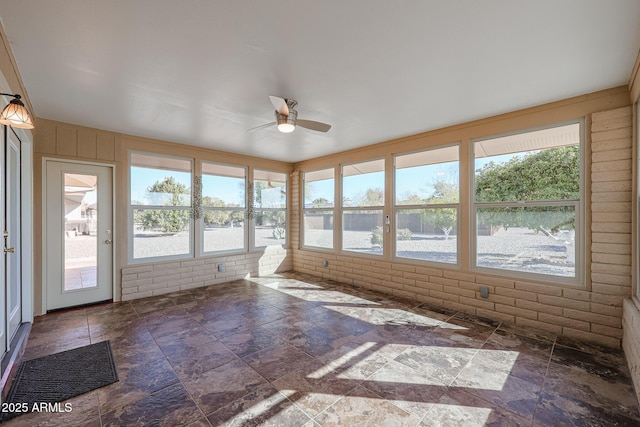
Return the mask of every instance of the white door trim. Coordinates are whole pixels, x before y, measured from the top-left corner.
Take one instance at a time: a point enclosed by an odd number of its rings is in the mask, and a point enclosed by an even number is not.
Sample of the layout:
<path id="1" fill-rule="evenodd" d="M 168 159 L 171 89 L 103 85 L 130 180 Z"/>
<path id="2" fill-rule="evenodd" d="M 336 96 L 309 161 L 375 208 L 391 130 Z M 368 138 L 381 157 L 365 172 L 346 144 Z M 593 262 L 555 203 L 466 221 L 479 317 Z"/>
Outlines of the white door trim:
<path id="1" fill-rule="evenodd" d="M 16 133 L 20 142 L 20 213 L 20 220 L 21 237 L 20 254 L 15 254 L 21 257 L 21 323 L 28 322 L 32 323 L 34 319 L 34 284 L 33 277 L 34 273 L 33 240 L 33 167 L 33 150 L 32 133 L 16 128 Z M 5 350 L 10 351 L 10 338 L 7 333 L 7 346 Z M 4 263 L 0 268 L 0 274 L 4 275 Z M 7 135 L 15 130 L 7 127 Z M 0 172 L 4 173 L 4 168 L 0 166 Z"/>
<path id="2" fill-rule="evenodd" d="M 34 299 L 33 278 L 34 262 L 33 251 L 34 247 L 33 243 L 33 204 L 34 200 L 33 181 L 33 157 L 32 142 L 28 133 L 24 132 L 18 135 L 21 140 L 21 198 L 22 203 L 21 207 L 22 241 L 21 250 L 22 264 L 22 322 L 28 322 L 33 323 L 34 317 Z"/>
<path id="3" fill-rule="evenodd" d="M 56 162 L 69 163 L 94 166 L 99 166 L 111 168 L 112 174 L 112 243 L 113 247 L 112 254 L 112 294 L 114 302 L 120 301 L 120 294 L 117 292 L 119 279 L 116 275 L 116 247 L 117 243 L 116 216 L 116 164 L 86 161 L 52 157 L 42 157 L 42 208 L 43 212 L 42 217 L 42 236 L 46 236 L 47 234 L 45 209 L 47 205 L 46 183 L 47 171 L 47 162 L 51 161 Z M 41 263 L 42 269 L 42 307 L 42 314 L 46 314 L 47 310 L 47 291 L 44 285 L 47 275 L 46 238 L 43 238 L 41 243 L 42 257 Z"/>
<path id="4" fill-rule="evenodd" d="M 22 312 L 23 283 L 22 278 L 22 256 L 23 252 L 21 243 L 22 237 L 22 190 L 21 143 L 19 139 L 10 128 L 4 127 L 3 132 L 6 145 L 4 150 L 5 174 L 6 178 L 4 200 L 9 203 L 5 207 L 5 217 L 9 222 L 4 224 L 9 233 L 5 241 L 5 245 L 13 247 L 16 252 L 4 257 L 5 265 L 9 267 L 5 272 L 5 280 L 8 280 L 5 287 L 6 319 L 6 349 L 11 349 L 10 343 L 23 321 Z"/>

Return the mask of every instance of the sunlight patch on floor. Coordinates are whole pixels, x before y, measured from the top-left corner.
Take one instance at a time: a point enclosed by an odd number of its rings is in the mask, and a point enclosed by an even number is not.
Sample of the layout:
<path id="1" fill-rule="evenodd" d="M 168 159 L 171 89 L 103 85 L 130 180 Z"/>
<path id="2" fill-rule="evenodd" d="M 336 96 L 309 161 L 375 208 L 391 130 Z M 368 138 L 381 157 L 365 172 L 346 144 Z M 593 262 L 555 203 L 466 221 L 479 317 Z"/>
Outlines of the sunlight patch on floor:
<path id="1" fill-rule="evenodd" d="M 459 374 L 453 385 L 459 387 L 499 391 L 503 390 L 515 365 L 520 352 L 514 351 L 496 350 L 480 349 L 477 353 Z"/>
<path id="2" fill-rule="evenodd" d="M 446 322 L 443 322 L 438 326 L 443 329 L 460 330 L 468 330 L 469 328 L 463 326 L 450 323 Z"/>
<path id="3" fill-rule="evenodd" d="M 400 309 L 394 308 L 364 307 L 360 307 L 335 305 L 336 306 L 327 305 L 326 308 L 346 316 L 369 323 L 373 325 L 381 325 L 392 324 L 394 319 L 406 312 Z"/>
<path id="4" fill-rule="evenodd" d="M 446 426 L 484 427 L 493 411 L 489 408 L 444 404 L 435 404 L 424 419 L 429 421 L 429 425 L 433 427 Z"/>
<path id="5" fill-rule="evenodd" d="M 335 372 L 345 365 L 377 345 L 377 343 L 372 342 L 368 342 L 361 345 L 327 364 L 306 376 L 310 378 L 318 379 Z M 349 379 L 348 372 L 349 368 L 335 376 L 339 378 Z"/>

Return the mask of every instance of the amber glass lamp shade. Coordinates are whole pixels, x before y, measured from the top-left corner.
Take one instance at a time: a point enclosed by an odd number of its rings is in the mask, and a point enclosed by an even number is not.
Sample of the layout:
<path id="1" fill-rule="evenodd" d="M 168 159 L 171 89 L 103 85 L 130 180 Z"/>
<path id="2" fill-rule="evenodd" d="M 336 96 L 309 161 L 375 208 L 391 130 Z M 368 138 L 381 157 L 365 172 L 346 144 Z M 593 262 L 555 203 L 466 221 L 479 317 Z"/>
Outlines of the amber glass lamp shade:
<path id="1" fill-rule="evenodd" d="M 13 95 L 15 98 L 11 100 L 9 104 L 4 108 L 0 114 L 0 124 L 7 125 L 16 128 L 29 129 L 33 129 L 34 127 L 32 120 L 19 95 Z"/>

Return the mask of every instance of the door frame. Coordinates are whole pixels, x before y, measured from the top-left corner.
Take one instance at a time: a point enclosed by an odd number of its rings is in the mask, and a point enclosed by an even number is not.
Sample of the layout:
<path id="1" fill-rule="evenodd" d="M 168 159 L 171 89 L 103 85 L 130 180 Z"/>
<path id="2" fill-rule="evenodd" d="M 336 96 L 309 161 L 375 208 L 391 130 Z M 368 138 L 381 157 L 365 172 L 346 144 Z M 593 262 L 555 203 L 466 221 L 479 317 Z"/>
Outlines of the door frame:
<path id="1" fill-rule="evenodd" d="M 92 166 L 107 167 L 111 169 L 112 193 L 111 198 L 112 212 L 112 293 L 114 302 L 120 301 L 120 296 L 117 290 L 118 280 L 116 274 L 116 246 L 117 242 L 116 217 L 116 164 L 76 160 L 53 157 L 42 157 L 42 214 L 42 257 L 41 261 L 42 273 L 42 310 L 44 315 L 47 311 L 47 290 L 45 284 L 47 276 L 47 257 L 46 244 L 47 228 L 46 223 L 47 217 L 45 212 L 47 205 L 46 183 L 47 171 L 47 162 L 51 161 L 59 163 L 69 163 Z"/>
<path id="2" fill-rule="evenodd" d="M 7 134 L 14 132 L 20 141 L 20 189 L 21 196 L 20 215 L 21 243 L 19 256 L 21 257 L 21 304 L 22 308 L 21 323 L 27 322 L 32 323 L 34 319 L 34 298 L 33 279 L 34 275 L 33 242 L 33 194 L 33 149 L 32 134 L 28 132 L 11 128 L 6 128 Z M 0 274 L 4 283 L 5 270 L 3 261 L 0 265 Z M 11 352 L 11 337 L 7 335 L 6 351 Z M 4 167 L 0 167 L 2 174 L 2 185 L 4 185 Z M 4 216 L 0 221 L 4 230 Z M 2 208 L 4 211 L 4 201 L 0 201 Z"/>
<path id="3" fill-rule="evenodd" d="M 4 174 L 5 178 L 4 193 L 4 229 L 9 231 L 8 239 L 13 231 L 15 235 L 10 243 L 4 238 L 4 244 L 15 247 L 16 255 L 4 256 L 5 275 L 5 331 L 7 335 L 7 349 L 10 349 L 10 343 L 23 322 L 22 313 L 22 298 L 23 294 L 22 269 L 23 255 L 22 246 L 22 190 L 21 141 L 17 134 L 5 126 L 3 130 L 4 148 Z M 15 292 L 16 303 L 15 307 L 11 306 Z M 11 226 L 16 226 L 15 230 Z"/>
<path id="4" fill-rule="evenodd" d="M 5 131 L 15 133 L 20 143 L 20 156 L 19 160 L 20 166 L 20 211 L 19 215 L 21 239 L 20 251 L 16 255 L 21 257 L 21 281 L 20 285 L 21 299 L 21 314 L 20 325 L 14 338 L 8 335 L 8 316 L 5 317 L 5 352 L 0 355 L 5 369 L 0 371 L 0 389 L 4 389 L 8 383 L 10 375 L 16 362 L 19 353 L 25 342 L 30 328 L 22 326 L 26 323 L 33 323 L 34 317 L 34 268 L 35 264 L 33 254 L 34 242 L 33 238 L 34 234 L 33 227 L 34 222 L 33 211 L 34 196 L 33 179 L 33 134 L 27 130 L 8 128 Z M 0 199 L 0 208 L 1 213 L 0 224 L 4 231 L 4 197 L 5 175 L 4 164 L 0 168 L 0 181 L 2 188 Z M 5 298 L 1 301 L 7 305 L 6 296 L 5 256 L 0 264 L 0 275 L 4 287 L 1 291 L 5 293 Z M 0 148 L 4 149 L 4 141 L 0 141 Z M 0 84 L 3 77 L 0 73 Z M 4 163 L 3 157 L 0 162 Z"/>

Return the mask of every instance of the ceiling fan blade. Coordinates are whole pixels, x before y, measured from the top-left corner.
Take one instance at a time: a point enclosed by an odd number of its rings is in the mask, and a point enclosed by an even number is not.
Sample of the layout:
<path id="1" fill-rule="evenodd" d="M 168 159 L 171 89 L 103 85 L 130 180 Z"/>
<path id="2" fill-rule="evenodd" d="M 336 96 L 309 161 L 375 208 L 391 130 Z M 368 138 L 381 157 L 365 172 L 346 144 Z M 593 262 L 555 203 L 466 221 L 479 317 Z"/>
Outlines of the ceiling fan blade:
<path id="1" fill-rule="evenodd" d="M 272 123 L 268 123 L 261 125 L 248 129 L 248 131 L 252 131 L 258 129 L 264 128 L 272 126 L 276 124 L 276 122 L 270 122 Z"/>
<path id="2" fill-rule="evenodd" d="M 296 122 L 297 125 L 308 129 L 317 131 L 322 132 L 326 132 L 330 130 L 331 126 L 331 125 L 324 123 L 315 121 L 300 119 L 299 118 Z"/>
<path id="3" fill-rule="evenodd" d="M 286 101 L 284 98 L 273 96 L 269 96 L 270 99 L 276 111 L 281 114 L 285 116 L 289 116 L 289 109 Z"/>

